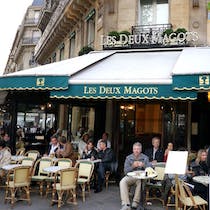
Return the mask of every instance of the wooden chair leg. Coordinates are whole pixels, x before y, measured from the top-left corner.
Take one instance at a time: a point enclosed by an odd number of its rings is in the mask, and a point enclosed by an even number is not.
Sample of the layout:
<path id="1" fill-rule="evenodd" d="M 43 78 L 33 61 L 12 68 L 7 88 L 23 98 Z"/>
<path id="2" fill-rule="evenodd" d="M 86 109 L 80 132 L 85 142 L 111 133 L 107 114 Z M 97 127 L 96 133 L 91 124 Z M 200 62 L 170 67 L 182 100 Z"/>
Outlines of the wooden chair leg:
<path id="1" fill-rule="evenodd" d="M 11 188 L 11 205 L 13 208 L 15 201 L 15 189 L 13 188 Z"/>
<path id="2" fill-rule="evenodd" d="M 83 202 L 85 202 L 85 184 L 82 184 L 82 192 Z"/>

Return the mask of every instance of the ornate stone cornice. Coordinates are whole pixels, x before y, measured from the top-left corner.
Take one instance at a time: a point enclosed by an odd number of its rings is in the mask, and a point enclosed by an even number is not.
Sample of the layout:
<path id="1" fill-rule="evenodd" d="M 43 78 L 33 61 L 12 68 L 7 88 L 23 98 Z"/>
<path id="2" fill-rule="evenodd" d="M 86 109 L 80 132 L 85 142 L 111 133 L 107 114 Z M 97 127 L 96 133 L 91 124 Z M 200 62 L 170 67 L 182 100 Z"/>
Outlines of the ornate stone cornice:
<path id="1" fill-rule="evenodd" d="M 35 56 L 37 56 L 37 54 L 41 51 L 44 46 L 45 48 L 45 45 L 50 35 L 53 31 L 53 29 L 55 26 L 60 17 L 62 16 L 63 12 L 65 9 L 67 5 L 71 0 L 61 0 L 63 1 L 59 1 L 59 4 L 52 16 L 47 26 L 40 39 L 35 48 Z"/>

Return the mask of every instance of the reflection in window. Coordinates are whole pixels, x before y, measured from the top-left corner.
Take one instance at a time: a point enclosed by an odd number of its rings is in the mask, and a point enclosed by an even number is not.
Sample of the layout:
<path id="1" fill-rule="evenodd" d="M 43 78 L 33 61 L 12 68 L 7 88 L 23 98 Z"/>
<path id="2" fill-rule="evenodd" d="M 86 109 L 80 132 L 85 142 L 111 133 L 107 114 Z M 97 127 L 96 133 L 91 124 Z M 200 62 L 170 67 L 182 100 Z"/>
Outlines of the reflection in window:
<path id="1" fill-rule="evenodd" d="M 91 130 L 93 131 L 94 129 L 95 113 L 95 109 L 91 107 L 83 107 L 76 106 L 72 107 L 72 115 L 69 117 L 73 117 L 71 119 L 71 128 L 72 136 L 73 136 L 75 140 L 81 137 L 84 132 L 87 132 Z"/>
<path id="2" fill-rule="evenodd" d="M 95 15 L 94 15 L 88 19 L 87 22 L 87 45 L 93 47 L 94 47 L 95 33 Z"/>
<path id="3" fill-rule="evenodd" d="M 164 24 L 168 23 L 169 15 L 169 9 L 168 0 L 140 0 L 140 23 L 141 25 L 160 24 Z"/>
<path id="4" fill-rule="evenodd" d="M 19 127 L 23 128 L 24 133 L 27 134 L 42 134 L 44 135 L 48 130 L 54 126 L 55 120 L 55 114 L 51 113 L 46 113 L 46 109 L 45 105 L 33 105 L 29 107 L 25 107 L 23 106 L 20 108 L 19 106 L 19 110 L 17 116 L 17 127 Z"/>
<path id="5" fill-rule="evenodd" d="M 70 43 L 69 54 L 69 58 L 73 58 L 75 55 L 75 32 L 74 34 L 70 39 Z"/>

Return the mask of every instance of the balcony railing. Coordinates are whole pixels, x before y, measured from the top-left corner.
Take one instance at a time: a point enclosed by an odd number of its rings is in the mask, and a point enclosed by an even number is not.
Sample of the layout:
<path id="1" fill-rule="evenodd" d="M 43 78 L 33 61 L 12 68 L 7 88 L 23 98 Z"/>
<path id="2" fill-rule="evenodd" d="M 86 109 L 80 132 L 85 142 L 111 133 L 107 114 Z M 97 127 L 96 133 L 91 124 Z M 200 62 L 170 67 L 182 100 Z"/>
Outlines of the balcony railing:
<path id="1" fill-rule="evenodd" d="M 33 24 L 37 24 L 39 20 L 38 18 L 26 18 L 25 20 L 25 24 L 29 24 L 29 25 Z"/>
<path id="2" fill-rule="evenodd" d="M 153 25 L 145 25 L 133 26 L 132 29 L 132 34 L 134 35 L 138 35 L 143 33 L 146 34 L 144 33 L 152 34 L 157 33 L 161 33 L 167 29 L 172 29 L 172 25 L 170 24 L 155 24 Z"/>
<path id="3" fill-rule="evenodd" d="M 22 44 L 25 45 L 36 45 L 38 42 L 40 38 L 41 37 L 32 37 L 34 38 L 28 37 L 26 37 L 22 39 Z"/>

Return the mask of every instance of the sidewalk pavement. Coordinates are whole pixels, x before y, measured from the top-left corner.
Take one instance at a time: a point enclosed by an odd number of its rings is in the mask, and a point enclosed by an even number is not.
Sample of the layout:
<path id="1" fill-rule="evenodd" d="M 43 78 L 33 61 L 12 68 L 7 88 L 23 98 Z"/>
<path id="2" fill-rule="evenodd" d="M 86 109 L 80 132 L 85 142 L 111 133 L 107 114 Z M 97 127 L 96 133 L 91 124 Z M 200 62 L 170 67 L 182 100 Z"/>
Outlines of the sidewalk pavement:
<path id="1" fill-rule="evenodd" d="M 90 195 L 86 194 L 86 201 L 82 203 L 82 199 L 79 195 L 78 199 L 77 197 L 78 205 L 69 204 L 65 204 L 65 205 L 61 207 L 61 210 L 111 210 L 120 210 L 121 207 L 119 190 L 119 186 L 113 185 L 109 185 L 108 189 L 103 189 L 103 191 L 99 193 L 95 194 L 92 189 Z M 42 199 L 38 193 L 39 192 L 33 192 L 31 193 L 31 197 L 32 205 L 31 203 L 30 207 L 26 201 L 20 201 L 16 202 L 13 208 L 13 210 L 57 210 L 57 206 L 56 204 L 52 206 L 50 205 L 51 201 L 50 198 L 50 194 L 47 199 L 43 195 Z M 5 191 L 1 187 L 0 192 L 0 210 L 12 210 L 11 205 L 10 203 L 4 203 L 4 195 Z M 152 206 L 147 206 L 147 210 L 161 210 L 165 209 L 161 206 L 161 203 L 157 201 L 158 202 L 154 201 Z"/>

